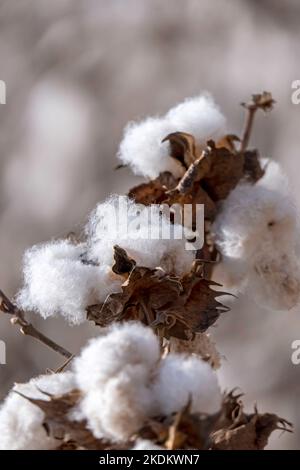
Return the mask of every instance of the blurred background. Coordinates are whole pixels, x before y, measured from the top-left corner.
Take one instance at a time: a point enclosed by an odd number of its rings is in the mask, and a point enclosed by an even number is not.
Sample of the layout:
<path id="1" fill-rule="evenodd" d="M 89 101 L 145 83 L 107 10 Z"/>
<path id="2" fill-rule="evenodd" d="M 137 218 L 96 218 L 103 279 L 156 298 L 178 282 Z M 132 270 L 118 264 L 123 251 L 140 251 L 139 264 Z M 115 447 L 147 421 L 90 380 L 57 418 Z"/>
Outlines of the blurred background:
<path id="1" fill-rule="evenodd" d="M 0 287 L 12 297 L 20 285 L 22 277 L 22 254 L 26 248 L 36 243 L 65 235 L 71 230 L 79 231 L 89 212 L 97 202 L 114 192 L 123 193 L 132 185 L 141 181 L 126 169 L 113 171 L 117 161 L 115 157 L 124 127 L 128 121 L 149 115 L 164 112 L 178 101 L 207 89 L 211 92 L 227 117 L 229 129 L 238 134 L 242 128 L 243 112 L 239 103 L 248 99 L 251 93 L 267 90 L 272 92 L 277 102 L 275 110 L 266 117 L 261 114 L 257 116 L 252 142 L 264 154 L 282 162 L 300 206 L 299 172 L 300 168 L 300 107 L 291 103 L 291 82 L 299 78 L 300 3 L 296 0 L 255 0 L 241 2 L 237 0 L 150 0 L 46 0 L 0 0 L 0 78 L 7 84 L 7 105 L 0 105 Z M 281 313 L 261 310 L 248 298 L 241 297 L 211 332 L 225 361 L 220 372 L 222 385 L 228 389 L 238 386 L 246 393 L 245 401 L 249 412 L 256 401 L 260 410 L 273 412 L 295 423 L 295 434 L 274 433 L 269 446 L 273 449 L 300 449 L 300 367 L 291 363 L 291 342 L 300 338 L 300 311 Z M 22 336 L 3 314 L 0 318 L 0 338 L 7 344 L 7 365 L 0 366 L 0 394 L 2 399 L 14 381 L 20 382 L 61 364 L 61 358 L 33 340 Z M 51 337 L 75 353 L 81 348 L 87 337 L 98 333 L 89 325 L 69 328 L 59 318 L 43 321 L 32 315 L 34 322 Z"/>

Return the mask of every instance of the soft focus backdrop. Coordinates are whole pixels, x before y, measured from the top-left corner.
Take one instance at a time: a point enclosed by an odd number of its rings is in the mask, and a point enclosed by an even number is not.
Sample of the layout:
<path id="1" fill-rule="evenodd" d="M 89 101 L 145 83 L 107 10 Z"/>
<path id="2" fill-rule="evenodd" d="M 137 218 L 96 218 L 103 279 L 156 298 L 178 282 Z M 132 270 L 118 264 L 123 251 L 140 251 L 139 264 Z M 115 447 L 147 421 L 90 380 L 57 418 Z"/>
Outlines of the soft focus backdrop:
<path id="1" fill-rule="evenodd" d="M 113 171 L 117 161 L 115 157 L 124 127 L 129 120 L 163 112 L 185 97 L 207 90 L 211 92 L 228 118 L 229 126 L 235 134 L 240 132 L 243 114 L 239 103 L 249 97 L 251 93 L 267 90 L 272 92 L 277 102 L 275 109 L 269 116 L 258 115 L 252 141 L 264 154 L 280 161 L 288 174 L 300 206 L 299 172 L 300 168 L 300 107 L 291 103 L 291 82 L 299 77 L 300 3 L 296 0 L 255 0 L 243 2 L 236 0 L 86 0 L 0 0 L 0 78 L 7 84 L 7 105 L 0 105 L 0 287 L 11 296 L 15 293 L 21 281 L 22 253 L 32 244 L 65 235 L 71 230 L 79 231 L 88 213 L 96 203 L 112 192 L 122 193 L 140 180 L 127 170 Z M 245 400 L 249 408 L 256 401 L 260 410 L 274 412 L 296 424 L 294 435 L 274 433 L 269 448 L 300 448 L 300 367 L 291 363 L 291 341 L 300 338 L 300 308 L 287 313 L 262 311 L 247 298 L 240 298 L 231 312 L 222 318 L 211 332 L 225 358 L 220 373 L 222 384 L 229 389 L 238 385 L 246 394 Z M 23 337 L 8 323 L 10 319 L 0 316 L 0 339 L 7 343 L 7 365 L 0 367 L 0 393 L 2 398 L 14 381 L 23 381 L 61 363 L 60 357 L 27 337 Z M 34 322 L 49 335 L 76 353 L 88 336 L 98 333 L 89 325 L 69 328 L 60 319 L 45 321 L 33 317 Z"/>

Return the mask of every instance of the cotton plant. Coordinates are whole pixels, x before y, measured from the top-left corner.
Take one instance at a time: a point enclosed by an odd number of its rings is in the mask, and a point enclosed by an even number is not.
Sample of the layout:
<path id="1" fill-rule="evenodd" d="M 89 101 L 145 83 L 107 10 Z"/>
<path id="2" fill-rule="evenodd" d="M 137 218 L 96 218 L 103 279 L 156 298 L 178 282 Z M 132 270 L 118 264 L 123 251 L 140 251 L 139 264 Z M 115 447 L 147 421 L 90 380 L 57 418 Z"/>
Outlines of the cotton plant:
<path id="1" fill-rule="evenodd" d="M 245 292 L 259 304 L 273 310 L 289 310 L 300 302 L 300 270 L 298 260 L 298 212 L 285 175 L 278 163 L 260 156 L 258 151 L 248 146 L 255 113 L 259 110 L 270 111 L 274 102 L 270 93 L 262 92 L 243 105 L 247 113 L 242 138 L 228 133 L 226 120 L 210 95 L 206 94 L 185 100 L 160 117 L 153 117 L 127 125 L 118 153 L 122 166 L 129 166 L 133 172 L 146 178 L 145 182 L 129 190 L 127 196 L 112 195 L 93 210 L 81 234 L 37 245 L 26 251 L 23 264 L 23 285 L 12 302 L 1 290 L 1 309 L 23 333 L 33 337 L 63 356 L 66 360 L 59 368 L 23 384 L 15 385 L 0 408 L 0 449 L 141 449 L 263 449 L 267 444 L 269 435 L 276 429 L 289 429 L 290 423 L 273 414 L 245 413 L 240 395 L 220 391 L 216 370 L 221 364 L 221 357 L 207 330 L 230 309 L 224 303 L 229 295 Z M 39 331 L 27 320 L 26 311 L 31 311 L 45 318 L 60 315 L 72 325 L 92 321 L 98 334 L 80 351 L 70 352 Z M 198 204 L 204 206 L 203 247 L 195 244 L 199 229 L 195 211 Z M 178 219 L 177 209 L 184 216 Z"/>

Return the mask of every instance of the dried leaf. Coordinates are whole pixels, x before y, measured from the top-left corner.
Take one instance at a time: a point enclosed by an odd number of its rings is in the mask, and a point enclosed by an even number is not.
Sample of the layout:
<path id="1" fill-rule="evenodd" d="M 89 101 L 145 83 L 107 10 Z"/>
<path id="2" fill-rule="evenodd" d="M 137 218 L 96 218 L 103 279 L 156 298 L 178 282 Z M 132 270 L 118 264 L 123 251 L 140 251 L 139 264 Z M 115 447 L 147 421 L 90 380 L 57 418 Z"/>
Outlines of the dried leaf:
<path id="1" fill-rule="evenodd" d="M 136 202 L 142 204 L 146 205 L 155 204 L 159 204 L 164 201 L 167 197 L 166 192 L 170 190 L 176 186 L 177 181 L 171 173 L 167 172 L 162 172 L 157 178 L 146 183 L 143 183 L 133 188 L 129 191 L 128 196 Z"/>
<path id="2" fill-rule="evenodd" d="M 265 448 L 268 443 L 268 438 L 274 430 L 279 429 L 290 431 L 291 423 L 281 418 L 274 414 L 267 413 L 263 414 L 259 414 L 257 410 L 252 414 L 247 414 L 244 412 L 243 405 L 240 399 L 241 395 L 235 395 L 232 391 L 224 398 L 219 423 L 217 423 L 216 429 L 212 434 L 212 450 L 260 450 Z"/>
<path id="3" fill-rule="evenodd" d="M 199 158 L 201 154 L 201 150 L 197 145 L 194 137 L 190 134 L 183 132 L 175 132 L 168 135 L 164 138 L 162 142 L 169 141 L 170 147 L 170 156 L 174 158 L 180 162 L 186 170 L 195 160 Z"/>
<path id="4" fill-rule="evenodd" d="M 48 400 L 36 399 L 25 396 L 18 392 L 17 393 L 38 407 L 44 412 L 45 416 L 43 425 L 49 435 L 61 441 L 61 446 L 66 441 L 71 441 L 78 447 L 91 450 L 94 449 L 106 449 L 107 443 L 101 440 L 95 438 L 89 429 L 87 429 L 85 421 L 70 421 L 68 417 L 70 411 L 77 403 L 80 398 L 80 392 L 76 390 L 63 395 L 53 396 L 41 390 L 49 399 Z"/>
<path id="5" fill-rule="evenodd" d="M 178 192 L 184 194 L 189 193 L 193 193 L 195 183 L 200 182 L 201 187 L 214 202 L 218 201 L 227 197 L 230 192 L 238 183 L 243 176 L 244 160 L 243 154 L 239 153 L 234 153 L 225 147 L 217 147 L 211 139 L 207 144 L 206 148 L 199 157 L 195 158 L 180 181 L 175 189 L 170 193 Z"/>
<path id="6" fill-rule="evenodd" d="M 267 446 L 269 437 L 275 429 L 283 429 L 278 425 L 288 426 L 288 423 L 274 414 L 269 414 L 267 413 L 262 415 L 258 414 L 255 414 L 248 418 L 248 422 L 232 429 L 221 429 L 215 432 L 212 437 L 213 442 L 212 449 L 215 450 L 262 450 Z M 285 431 L 288 431 L 288 427 L 286 427 Z"/>
<path id="7" fill-rule="evenodd" d="M 244 159 L 243 155 L 233 153 L 225 147 L 217 148 L 213 141 L 209 141 L 207 150 L 203 158 L 209 161 L 209 171 L 207 171 L 207 164 L 200 164 L 198 170 L 201 181 L 201 185 L 204 189 L 215 202 L 226 198 L 229 194 L 236 186 L 243 176 L 244 163 Z"/>
<path id="8" fill-rule="evenodd" d="M 172 276 L 166 273 L 161 269 L 150 269 L 146 267 L 134 266 L 122 286 L 122 292 L 111 294 L 103 304 L 90 305 L 87 309 L 87 317 L 98 325 L 104 327 L 115 321 L 134 320 L 139 320 L 159 331 L 166 339 L 172 336 L 183 339 L 191 339 L 195 333 L 204 331 L 215 322 L 221 313 L 228 311 L 227 307 L 217 301 L 217 297 L 224 295 L 226 293 L 213 290 L 212 286 L 220 286 L 214 282 L 203 278 L 202 274 L 203 264 L 196 261 L 189 273 L 181 277 Z M 118 252 L 129 259 L 124 249 L 123 250 Z M 130 263 L 125 260 L 122 264 Z"/>
<path id="9" fill-rule="evenodd" d="M 136 264 L 135 260 L 132 259 L 128 257 L 126 251 L 117 245 L 115 245 L 114 248 L 114 265 L 112 266 L 112 270 L 115 274 L 120 275 L 122 275 L 130 273 Z"/>
<path id="10" fill-rule="evenodd" d="M 235 142 L 239 142 L 240 140 L 240 138 L 234 134 L 228 134 L 223 137 L 223 138 L 216 142 L 216 147 L 219 148 L 226 148 L 233 153 L 236 153 L 237 151 L 235 144 Z"/>
<path id="11" fill-rule="evenodd" d="M 164 202 L 171 206 L 174 204 L 180 204 L 182 207 L 186 204 L 194 205 L 199 204 L 204 204 L 204 215 L 205 219 L 214 220 L 217 212 L 216 204 L 215 203 L 201 186 L 199 182 L 195 183 L 193 188 L 193 192 L 182 193 L 179 191 L 170 191 L 168 197 Z"/>

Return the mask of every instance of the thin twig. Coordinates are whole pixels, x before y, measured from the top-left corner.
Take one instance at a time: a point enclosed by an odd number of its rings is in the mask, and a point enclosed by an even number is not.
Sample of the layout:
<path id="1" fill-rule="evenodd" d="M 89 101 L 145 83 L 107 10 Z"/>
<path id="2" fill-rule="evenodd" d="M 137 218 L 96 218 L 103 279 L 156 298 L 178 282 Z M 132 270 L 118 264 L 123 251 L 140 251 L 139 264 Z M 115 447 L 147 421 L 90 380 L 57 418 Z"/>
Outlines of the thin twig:
<path id="1" fill-rule="evenodd" d="M 184 195 L 191 191 L 193 187 L 194 182 L 199 179 L 199 172 L 203 163 L 204 158 L 208 155 L 209 149 L 205 149 L 202 153 L 200 157 L 199 157 L 192 163 L 190 165 L 188 169 L 183 176 L 179 181 L 177 187 L 166 192 L 171 196 L 177 193 Z"/>
<path id="2" fill-rule="evenodd" d="M 67 359 L 63 364 L 54 371 L 54 373 L 59 373 L 63 371 L 69 364 L 72 361 L 75 356 L 73 355 Z"/>
<path id="3" fill-rule="evenodd" d="M 254 120 L 255 115 L 257 110 L 260 109 L 266 112 L 271 110 L 275 102 L 270 92 L 265 91 L 260 94 L 253 94 L 250 102 L 246 103 L 242 103 L 242 106 L 247 109 L 247 113 L 244 127 L 243 134 L 241 140 L 240 152 L 243 153 L 247 149 L 249 142 L 253 126 Z"/>
<path id="4" fill-rule="evenodd" d="M 255 114 L 257 110 L 257 106 L 253 104 L 254 105 L 251 105 L 245 106 L 248 112 L 247 113 L 244 127 L 243 134 L 241 140 L 240 152 L 242 153 L 247 149 L 249 142 L 253 126 Z"/>
<path id="5" fill-rule="evenodd" d="M 47 346 L 51 349 L 68 359 L 72 359 L 73 354 L 68 351 L 64 348 L 53 341 L 35 328 L 31 323 L 27 321 L 22 310 L 18 309 L 16 305 L 12 303 L 10 299 L 0 290 L 0 310 L 4 313 L 12 315 L 11 323 L 19 326 L 22 334 L 30 336 L 36 339 Z"/>

